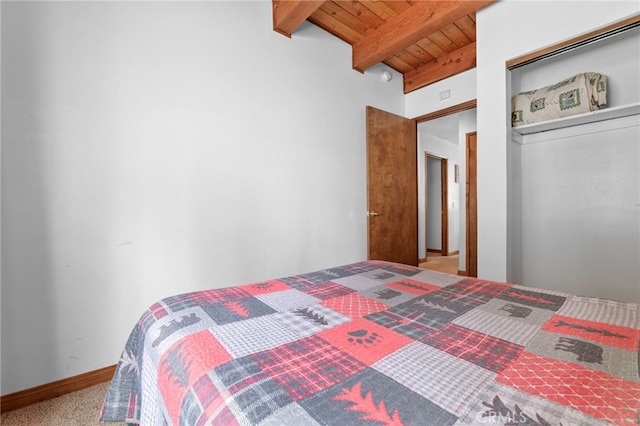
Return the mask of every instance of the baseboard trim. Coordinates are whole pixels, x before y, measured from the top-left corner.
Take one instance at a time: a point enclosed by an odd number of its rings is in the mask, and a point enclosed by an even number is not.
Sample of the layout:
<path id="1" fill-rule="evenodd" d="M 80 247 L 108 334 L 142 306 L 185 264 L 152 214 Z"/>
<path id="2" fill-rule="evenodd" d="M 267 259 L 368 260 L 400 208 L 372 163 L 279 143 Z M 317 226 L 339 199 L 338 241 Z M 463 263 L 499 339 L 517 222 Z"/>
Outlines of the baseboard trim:
<path id="1" fill-rule="evenodd" d="M 457 275 L 462 276 L 468 276 L 468 275 L 466 271 L 458 270 L 458 271 Z"/>
<path id="2" fill-rule="evenodd" d="M 116 365 L 111 366 L 53 382 L 2 396 L 0 396 L 0 413 L 4 413 L 28 406 L 33 404 L 51 399 L 76 391 L 81 390 L 102 383 L 110 381 L 115 373 Z"/>
<path id="3" fill-rule="evenodd" d="M 442 250 L 438 249 L 426 249 L 427 253 L 436 253 L 441 254 Z M 445 255 L 447 256 L 459 255 L 459 250 L 455 250 L 455 251 L 449 252 Z"/>

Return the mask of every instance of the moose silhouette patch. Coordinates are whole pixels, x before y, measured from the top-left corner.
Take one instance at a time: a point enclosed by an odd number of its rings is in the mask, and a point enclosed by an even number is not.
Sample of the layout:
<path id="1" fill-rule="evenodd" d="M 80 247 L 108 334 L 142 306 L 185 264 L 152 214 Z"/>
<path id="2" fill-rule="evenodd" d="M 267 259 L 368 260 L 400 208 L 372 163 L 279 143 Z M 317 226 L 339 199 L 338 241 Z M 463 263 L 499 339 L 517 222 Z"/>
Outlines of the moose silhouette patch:
<path id="1" fill-rule="evenodd" d="M 505 311 L 509 313 L 509 316 L 517 318 L 524 318 L 528 317 L 531 313 L 532 309 L 522 306 L 507 303 L 502 307 L 499 310 Z"/>
<path id="2" fill-rule="evenodd" d="M 554 349 L 573 353 L 577 355 L 577 361 L 602 364 L 603 360 L 603 348 L 592 343 L 566 337 L 560 337 Z"/>

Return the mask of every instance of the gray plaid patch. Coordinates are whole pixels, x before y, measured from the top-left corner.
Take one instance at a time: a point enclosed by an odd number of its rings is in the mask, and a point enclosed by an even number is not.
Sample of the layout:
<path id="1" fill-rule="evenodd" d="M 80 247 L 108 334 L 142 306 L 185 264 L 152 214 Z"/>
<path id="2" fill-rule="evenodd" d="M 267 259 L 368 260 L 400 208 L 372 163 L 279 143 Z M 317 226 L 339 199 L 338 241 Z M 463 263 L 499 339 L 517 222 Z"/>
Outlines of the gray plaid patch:
<path id="1" fill-rule="evenodd" d="M 299 404 L 293 402 L 275 412 L 265 419 L 264 421 L 260 422 L 260 426 L 281 426 L 287 424 L 291 424 L 309 426 L 319 426 L 320 424 L 315 421 Z"/>
<path id="2" fill-rule="evenodd" d="M 566 299 L 567 297 L 571 296 L 571 294 L 563 292 L 547 289 L 534 287 L 530 287 L 522 285 L 517 285 L 515 284 L 510 287 L 510 289 L 521 290 L 533 291 L 533 292 L 556 296 L 562 299 Z"/>
<path id="3" fill-rule="evenodd" d="M 293 309 L 318 303 L 321 300 L 296 289 L 292 289 L 276 292 L 256 295 L 255 297 L 274 309 L 280 312 L 287 311 Z"/>
<path id="4" fill-rule="evenodd" d="M 489 382 L 495 380 L 496 374 L 419 342 L 415 342 L 378 361 L 372 367 L 441 407 L 457 416 L 468 412 L 471 401 L 476 401 L 475 395 L 479 393 Z"/>
<path id="5" fill-rule="evenodd" d="M 379 285 L 384 282 L 388 282 L 390 277 L 395 275 L 383 270 L 376 270 L 360 275 L 355 275 L 334 280 L 333 282 L 353 289 L 357 291 L 365 290 Z"/>
<path id="6" fill-rule="evenodd" d="M 237 419 L 245 418 L 252 424 L 256 424 L 270 414 L 277 411 L 291 402 L 291 398 L 274 382 L 268 378 L 255 383 L 234 394 L 233 402 L 229 403 L 229 407 L 232 412 L 239 411 L 236 415 Z M 242 417 L 238 414 L 242 413 Z"/>
<path id="7" fill-rule="evenodd" d="M 640 328 L 640 313 L 638 310 L 637 304 L 620 302 L 609 300 L 580 297 L 568 297 L 563 306 L 557 312 L 558 315 L 615 325 L 633 328 Z"/>
<path id="8" fill-rule="evenodd" d="M 228 324 L 211 329 L 212 333 L 233 357 L 241 357 L 250 354 L 270 349 L 283 344 L 291 342 L 299 338 L 293 331 L 281 328 L 283 327 L 274 317 L 275 313 L 270 315 Z"/>
<path id="9" fill-rule="evenodd" d="M 475 309 L 468 312 L 462 316 L 453 320 L 452 323 L 489 335 L 523 346 L 538 332 L 540 326 L 517 321 L 507 321 L 499 316 L 482 310 Z"/>
<path id="10" fill-rule="evenodd" d="M 542 326 L 545 323 L 554 315 L 554 312 L 546 309 L 541 309 L 534 306 L 520 304 L 512 301 L 496 298 L 477 308 L 477 309 L 488 312 L 500 317 L 504 317 L 518 322 L 518 323 Z"/>
<path id="11" fill-rule="evenodd" d="M 230 361 L 214 369 L 209 376 L 216 389 L 219 390 L 229 410 L 241 424 L 245 423 L 256 424 L 268 416 L 278 411 L 283 407 L 292 402 L 291 398 L 274 382 L 269 378 L 253 360 L 248 357 Z M 193 422 L 187 424 L 197 424 Z M 254 380 L 246 380 L 250 378 Z"/>
<path id="12" fill-rule="evenodd" d="M 285 328 L 301 337 L 306 337 L 326 329 L 351 321 L 351 318 L 345 316 L 333 310 L 318 304 L 313 305 L 274 315 L 275 320 L 283 324 Z"/>

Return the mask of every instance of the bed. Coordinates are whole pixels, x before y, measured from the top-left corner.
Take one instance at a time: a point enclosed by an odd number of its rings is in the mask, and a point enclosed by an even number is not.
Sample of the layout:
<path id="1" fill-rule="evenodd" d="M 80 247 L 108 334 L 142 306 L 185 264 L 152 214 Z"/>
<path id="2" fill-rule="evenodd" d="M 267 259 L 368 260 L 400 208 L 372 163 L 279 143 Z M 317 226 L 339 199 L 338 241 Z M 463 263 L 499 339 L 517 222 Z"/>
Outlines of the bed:
<path id="1" fill-rule="evenodd" d="M 126 343 L 100 413 L 100 421 L 147 425 L 402 425 L 505 424 L 556 425 L 638 424 L 640 409 L 639 343 L 640 339 L 639 304 L 591 298 L 447 274 L 394 263 L 366 261 L 300 275 L 239 286 L 178 295 L 157 302 L 144 312 Z"/>

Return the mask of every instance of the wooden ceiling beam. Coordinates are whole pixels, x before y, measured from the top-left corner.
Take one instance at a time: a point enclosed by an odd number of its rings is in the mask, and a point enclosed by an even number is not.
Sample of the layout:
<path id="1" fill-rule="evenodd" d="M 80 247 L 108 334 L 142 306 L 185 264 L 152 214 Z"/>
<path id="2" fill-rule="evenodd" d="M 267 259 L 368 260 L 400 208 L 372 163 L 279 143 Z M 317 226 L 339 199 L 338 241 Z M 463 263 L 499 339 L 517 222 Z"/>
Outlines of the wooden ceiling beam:
<path id="1" fill-rule="evenodd" d="M 375 64 L 383 61 L 389 57 L 448 25 L 496 1 L 497 0 L 474 0 L 440 1 L 416 1 L 411 8 L 396 16 L 389 18 L 387 22 L 353 45 L 352 60 L 354 69 L 362 72 Z"/>
<path id="2" fill-rule="evenodd" d="M 292 33 L 314 12 L 324 3 L 324 0 L 272 0 L 273 30 L 290 38 Z"/>
<path id="3" fill-rule="evenodd" d="M 476 67 L 476 43 L 474 42 L 457 50 L 445 55 L 404 74 L 404 94 L 408 93 L 412 91 L 468 70 Z"/>

